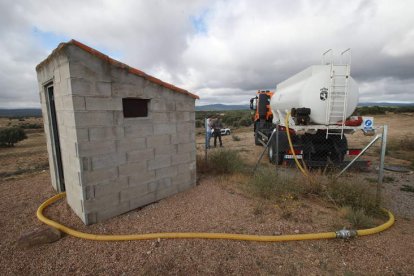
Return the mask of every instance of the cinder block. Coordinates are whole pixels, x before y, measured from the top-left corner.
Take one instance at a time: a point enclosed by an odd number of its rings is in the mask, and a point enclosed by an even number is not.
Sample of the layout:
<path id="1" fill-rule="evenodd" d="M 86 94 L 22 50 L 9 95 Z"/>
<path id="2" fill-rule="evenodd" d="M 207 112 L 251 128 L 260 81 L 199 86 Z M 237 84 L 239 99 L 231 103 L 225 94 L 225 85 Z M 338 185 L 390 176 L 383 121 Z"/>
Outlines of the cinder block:
<path id="1" fill-rule="evenodd" d="M 129 139 L 124 139 L 117 141 L 116 142 L 116 148 L 118 152 L 125 152 L 139 150 L 147 148 L 146 143 L 146 139 L 144 138 L 127 138 Z"/>
<path id="2" fill-rule="evenodd" d="M 163 135 L 156 135 L 151 137 L 147 137 L 146 139 L 147 147 L 150 148 L 155 148 L 161 145 L 170 144 L 171 140 L 170 139 L 170 135 L 165 134 Z"/>
<path id="3" fill-rule="evenodd" d="M 154 111 L 155 112 L 168 112 L 175 111 L 175 102 L 168 102 L 163 99 L 152 99 L 150 103 L 150 110 Z"/>
<path id="4" fill-rule="evenodd" d="M 119 204 L 120 202 L 120 192 L 115 192 L 117 193 L 112 193 L 98 198 L 96 197 L 92 199 L 83 201 L 83 205 L 84 211 L 85 213 L 89 213 L 98 211 L 108 209 Z"/>
<path id="5" fill-rule="evenodd" d="M 137 80 L 136 84 L 124 83 L 117 81 L 113 82 L 112 85 L 112 95 L 118 97 L 122 98 L 123 97 L 132 97 L 145 98 L 145 96 L 143 88 L 143 82 L 145 81 Z"/>
<path id="6" fill-rule="evenodd" d="M 149 160 L 148 163 L 148 169 L 150 170 L 154 170 L 167 167 L 171 165 L 171 156 L 165 155 L 161 155 L 163 156 L 159 156 L 152 160 Z"/>
<path id="7" fill-rule="evenodd" d="M 194 172 L 196 168 L 196 164 L 194 160 L 193 162 L 192 162 L 181 164 L 178 165 L 178 172 L 179 174 L 182 173 L 189 171 L 193 171 L 194 169 Z"/>
<path id="8" fill-rule="evenodd" d="M 148 194 L 140 195 L 136 195 L 138 196 L 134 198 L 129 201 L 130 203 L 130 208 L 133 209 L 147 205 L 156 201 L 157 201 L 155 193 L 146 193 Z"/>
<path id="9" fill-rule="evenodd" d="M 177 145 L 169 144 L 163 144 L 154 148 L 155 153 L 155 157 L 162 156 L 160 155 L 165 155 L 174 156 L 177 152 Z"/>
<path id="10" fill-rule="evenodd" d="M 186 100 L 188 101 L 183 101 L 177 102 L 175 106 L 177 111 L 194 111 L 195 105 L 194 101 L 192 100 Z"/>
<path id="11" fill-rule="evenodd" d="M 94 170 L 96 170 L 106 168 L 116 167 L 118 166 L 126 163 L 126 153 L 122 152 L 117 152 L 119 153 L 114 153 L 95 156 L 91 158 L 92 168 Z"/>
<path id="12" fill-rule="evenodd" d="M 192 122 L 185 122 L 181 121 L 176 123 L 177 132 L 180 133 L 189 133 L 195 129 L 195 124 Z"/>
<path id="13" fill-rule="evenodd" d="M 191 172 L 189 171 L 185 171 L 187 172 L 182 172 L 178 174 L 172 178 L 172 185 L 176 186 L 185 185 L 190 185 L 191 181 Z"/>
<path id="14" fill-rule="evenodd" d="M 174 121 L 177 122 L 185 122 L 190 121 L 190 112 L 177 112 L 179 111 L 175 112 Z"/>
<path id="15" fill-rule="evenodd" d="M 140 161 L 142 162 L 127 163 L 119 166 L 119 175 L 122 176 L 127 176 L 136 175 L 146 171 L 147 169 L 147 161 Z"/>
<path id="16" fill-rule="evenodd" d="M 72 134 L 74 138 L 75 139 L 79 142 L 85 142 L 89 141 L 89 136 L 88 129 L 86 128 L 77 128 L 75 129 L 70 129 L 76 134 L 74 135 Z"/>
<path id="17" fill-rule="evenodd" d="M 132 162 L 149 160 L 154 159 L 154 149 L 150 148 L 151 149 L 147 149 L 132 151 L 130 151 L 126 153 L 128 162 Z"/>
<path id="18" fill-rule="evenodd" d="M 130 209 L 131 211 L 129 202 L 122 202 L 117 205 L 107 209 L 97 211 L 96 213 L 97 215 L 96 216 L 97 222 L 101 222 L 108 219 L 119 215 L 128 212 Z"/>
<path id="19" fill-rule="evenodd" d="M 155 194 L 158 190 L 167 189 L 168 189 L 172 187 L 172 183 L 171 178 L 166 178 L 162 179 L 152 182 L 148 184 L 148 188 L 149 192 L 155 192 Z"/>
<path id="20" fill-rule="evenodd" d="M 80 174 L 81 182 L 83 186 L 91 185 L 107 181 L 113 181 L 117 179 L 118 177 L 118 169 L 116 168 L 109 168 L 111 169 L 106 169 L 91 171 L 84 171 Z"/>
<path id="21" fill-rule="evenodd" d="M 155 181 L 155 170 L 147 171 L 149 170 L 142 170 L 137 174 L 129 176 L 128 180 L 129 186 L 134 187 L 132 186 L 137 186 L 141 185 L 145 183 L 149 183 L 153 181 Z"/>
<path id="22" fill-rule="evenodd" d="M 154 127 L 154 133 L 155 135 L 170 134 L 176 134 L 176 128 L 175 124 L 155 124 Z"/>
<path id="23" fill-rule="evenodd" d="M 153 112 L 152 115 L 152 119 L 154 123 L 167 123 L 171 120 L 168 119 L 175 113 L 171 112 L 169 113 L 157 112 Z"/>
<path id="24" fill-rule="evenodd" d="M 190 153 L 186 152 L 187 153 L 183 153 L 172 155 L 172 165 L 176 165 L 190 162 L 191 160 Z"/>
<path id="25" fill-rule="evenodd" d="M 95 84 L 95 94 L 101 96 L 108 97 L 112 95 L 112 86 L 111 81 L 96 81 Z M 115 104 L 114 108 L 115 107 L 119 108 L 119 106 Z M 113 97 L 112 99 L 114 100 Z M 119 109 L 114 109 L 117 110 Z M 111 108 L 110 110 L 112 110 Z"/>
<path id="26" fill-rule="evenodd" d="M 121 127 L 91 127 L 93 128 L 89 128 L 89 137 L 90 141 L 97 141 L 114 140 L 118 140 L 123 139 L 124 135 L 124 129 Z"/>
<path id="27" fill-rule="evenodd" d="M 96 185 L 93 186 L 93 198 L 101 198 L 106 196 L 112 194 L 120 192 L 128 187 L 128 178 L 126 177 L 120 177 L 122 178 L 118 178 L 115 180 L 110 182 L 100 183 Z"/>
<path id="28" fill-rule="evenodd" d="M 100 111 L 109 110 L 118 111 L 122 110 L 122 100 L 121 98 L 101 97 L 85 97 L 85 105 L 87 110 L 96 110 Z"/>
<path id="29" fill-rule="evenodd" d="M 84 127 L 103 126 L 112 126 L 113 124 L 113 113 L 109 111 L 89 111 L 87 112 L 75 112 L 75 118 L 76 126 L 79 127 Z"/>
<path id="30" fill-rule="evenodd" d="M 143 137 L 152 136 L 154 133 L 153 124 L 150 122 L 143 122 L 135 125 L 127 126 L 124 127 L 125 137 Z"/>
<path id="31" fill-rule="evenodd" d="M 121 201 L 128 201 L 135 198 L 139 197 L 148 193 L 148 187 L 147 183 L 143 183 L 141 184 L 129 187 L 126 188 L 121 191 Z"/>
<path id="32" fill-rule="evenodd" d="M 168 166 L 170 167 L 159 168 L 161 169 L 156 169 L 156 179 L 158 180 L 164 178 L 173 177 L 177 175 L 178 171 L 177 167 L 175 166 Z"/>
<path id="33" fill-rule="evenodd" d="M 95 141 L 91 142 L 80 142 L 78 145 L 78 156 L 81 157 L 88 157 L 100 155 L 104 154 L 115 153 L 116 151 L 116 146 L 115 141 Z"/>
<path id="34" fill-rule="evenodd" d="M 196 143 L 180 143 L 182 144 L 178 144 L 178 153 L 192 152 L 193 151 L 196 149 L 195 144 Z"/>
<path id="35" fill-rule="evenodd" d="M 156 199 L 159 200 L 175 194 L 179 192 L 178 187 L 174 186 L 171 186 L 173 187 L 162 189 L 160 189 L 155 192 Z"/>
<path id="36" fill-rule="evenodd" d="M 71 93 L 74 95 L 84 96 L 87 95 L 93 95 L 92 90 L 93 92 L 93 85 L 92 81 L 89 80 L 82 77 L 71 77 L 68 81 Z"/>
<path id="37" fill-rule="evenodd" d="M 79 196 L 80 195 L 73 194 L 69 192 L 68 194 L 67 192 L 67 201 L 69 205 L 75 213 L 79 218 L 80 216 L 81 220 L 85 222 L 86 219 L 84 211 L 83 212 L 82 202 Z"/>
<path id="38" fill-rule="evenodd" d="M 188 143 L 193 142 L 194 144 L 194 139 L 192 139 L 192 136 L 189 131 L 185 131 L 181 133 L 180 132 L 176 132 L 178 133 L 174 135 L 171 135 L 171 144 L 178 145 L 176 144 L 184 143 Z"/>
<path id="39" fill-rule="evenodd" d="M 72 98 L 73 106 L 73 110 L 85 110 L 85 99 L 84 97 L 74 96 Z"/>

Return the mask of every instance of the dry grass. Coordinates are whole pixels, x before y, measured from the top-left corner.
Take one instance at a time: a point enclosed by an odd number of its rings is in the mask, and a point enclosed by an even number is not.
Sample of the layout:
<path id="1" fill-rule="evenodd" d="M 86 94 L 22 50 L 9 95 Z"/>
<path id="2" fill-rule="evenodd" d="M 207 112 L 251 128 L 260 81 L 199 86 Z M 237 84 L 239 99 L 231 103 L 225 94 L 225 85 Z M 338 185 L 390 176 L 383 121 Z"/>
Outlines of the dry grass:
<path id="1" fill-rule="evenodd" d="M 403 275 L 412 273 L 414 266 L 413 258 L 414 240 L 409 238 L 413 226 L 411 193 L 400 191 L 401 183 L 412 185 L 413 175 L 394 175 L 394 182 L 385 184 L 383 189 L 393 188 L 406 197 L 406 205 L 402 205 L 407 212 L 409 220 L 398 217 L 395 226 L 379 235 L 363 237 L 345 243 L 331 240 L 279 243 L 257 243 L 214 240 L 175 240 L 118 242 L 110 243 L 86 241 L 67 236 L 55 243 L 25 250 L 15 248 L 14 242 L 22 231 L 41 225 L 33 214 L 44 199 L 55 193 L 50 184 L 50 176 L 46 173 L 36 173 L 31 175 L 23 174 L 17 179 L 6 180 L 0 179 L 1 211 L 6 214 L 0 224 L 0 230 L 4 234 L 0 242 L 1 251 L 0 266 L 4 275 L 51 274 L 75 274 L 86 275 L 99 274 L 124 275 L 157 274 L 271 275 L 307 274 L 312 275 L 375 275 L 390 274 Z M 337 209 L 326 195 L 331 179 L 323 174 L 312 174 L 312 181 L 304 181 L 294 168 L 279 168 L 278 179 L 271 178 L 271 182 L 278 181 L 278 188 L 282 195 L 274 192 L 269 200 L 252 193 L 252 179 L 251 170 L 263 148 L 254 146 L 251 127 L 234 131 L 242 140 L 234 142 L 230 136 L 223 137 L 225 147 L 235 150 L 246 167 L 240 171 L 223 174 L 212 173 L 202 155 L 197 157 L 197 171 L 205 176 L 196 187 L 141 209 L 135 210 L 102 223 L 89 226 L 83 225 L 64 200 L 45 211 L 48 216 L 83 231 L 93 233 L 142 233 L 179 231 L 218 232 L 273 235 L 320 232 L 335 230 L 352 224 L 365 226 L 367 213 L 359 208 L 346 207 Z M 14 149 L 0 151 L 1 172 L 14 171 L 19 167 L 24 168 L 47 159 L 43 133 L 34 133 Z M 296 198 L 291 197 L 291 187 L 285 187 L 289 175 L 297 178 L 296 184 L 300 185 Z M 331 188 L 338 195 L 334 203 L 340 207 L 343 190 L 339 185 Z M 369 183 L 361 182 L 354 176 L 343 181 L 361 183 L 369 188 Z M 269 167 L 264 159 L 261 164 L 263 172 Z M 373 171 L 363 176 L 375 178 L 377 172 Z M 338 228 L 332 229 L 332 221 L 337 222 Z M 51 265 L 51 260 L 56 260 L 56 265 Z M 197 137 L 198 141 L 203 141 L 203 137 Z M 375 225 L 382 222 L 374 220 Z M 353 212 L 344 212 L 348 208 Z"/>

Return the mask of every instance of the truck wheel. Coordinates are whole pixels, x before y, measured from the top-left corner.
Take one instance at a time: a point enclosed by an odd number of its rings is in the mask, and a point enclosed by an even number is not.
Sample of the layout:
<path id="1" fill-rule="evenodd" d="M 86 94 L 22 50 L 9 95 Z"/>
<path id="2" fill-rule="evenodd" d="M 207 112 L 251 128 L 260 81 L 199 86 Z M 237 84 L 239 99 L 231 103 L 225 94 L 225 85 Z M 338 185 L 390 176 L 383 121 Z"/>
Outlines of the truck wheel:
<path id="1" fill-rule="evenodd" d="M 262 145 L 260 142 L 259 138 L 258 129 L 257 125 L 256 124 L 255 132 L 254 136 L 255 134 L 255 145 Z"/>
<path id="2" fill-rule="evenodd" d="M 228 131 L 230 130 L 226 131 L 226 135 L 230 135 L 230 131 Z"/>
<path id="3" fill-rule="evenodd" d="M 273 164 L 281 165 L 283 161 L 284 152 L 280 152 L 278 153 L 276 149 L 276 139 L 277 138 L 273 137 L 270 142 L 269 146 L 268 147 L 268 152 L 269 162 Z"/>
<path id="4" fill-rule="evenodd" d="M 340 163 L 344 161 L 344 157 L 346 154 L 348 148 L 347 144 L 347 140 L 345 136 L 343 136 L 342 140 L 339 136 L 337 137 L 332 137 L 332 148 L 330 156 L 331 161 Z"/>
<path id="5" fill-rule="evenodd" d="M 268 147 L 268 153 L 269 161 L 271 164 L 275 164 L 277 161 L 277 157 L 276 157 L 277 155 L 275 151 L 275 147 L 273 146 L 273 142 L 271 142 L 271 143 Z"/>

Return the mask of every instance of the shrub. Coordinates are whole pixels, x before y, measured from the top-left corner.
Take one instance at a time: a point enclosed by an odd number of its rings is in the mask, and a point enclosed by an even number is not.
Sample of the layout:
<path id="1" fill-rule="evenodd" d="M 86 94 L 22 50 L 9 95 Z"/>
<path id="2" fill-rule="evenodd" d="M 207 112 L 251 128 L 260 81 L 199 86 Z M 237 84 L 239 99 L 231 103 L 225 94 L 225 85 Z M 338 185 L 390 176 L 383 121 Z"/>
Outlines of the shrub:
<path id="1" fill-rule="evenodd" d="M 241 140 L 239 136 L 235 135 L 232 135 L 232 140 L 235 141 L 240 141 Z"/>
<path id="2" fill-rule="evenodd" d="M 355 209 L 348 206 L 346 206 L 340 209 L 340 211 L 341 216 L 342 216 L 348 220 L 355 229 L 372 228 L 370 227 L 374 226 L 374 221 L 372 217 L 366 214 L 365 210 L 363 209 Z"/>
<path id="3" fill-rule="evenodd" d="M 196 158 L 196 167 L 197 173 L 208 173 L 209 171 L 209 166 L 207 161 L 206 163 L 205 157 L 201 155 L 197 155 Z"/>
<path id="4" fill-rule="evenodd" d="M 12 128 L 7 128 L 0 130 L 0 146 L 3 146 L 12 147 L 17 143 L 27 138 L 27 137 L 23 129 L 18 127 L 10 127 Z"/>
<path id="5" fill-rule="evenodd" d="M 325 194 L 327 198 L 335 203 L 341 207 L 345 206 L 349 206 L 355 210 L 364 210 L 367 214 L 372 215 L 378 214 L 379 210 L 376 205 L 376 200 L 375 195 L 366 183 L 352 179 L 352 181 L 348 179 L 342 178 L 332 178 L 326 185 Z"/>
<path id="6" fill-rule="evenodd" d="M 398 139 L 391 139 L 391 140 L 387 142 L 387 150 L 407 150 L 414 151 L 414 138 L 411 136 L 404 136 Z"/>
<path id="7" fill-rule="evenodd" d="M 294 199 L 307 192 L 306 183 L 299 181 L 295 176 L 291 176 L 278 174 L 274 168 L 262 168 L 257 171 L 249 181 L 249 186 L 252 191 L 255 195 L 266 199 L 277 198 L 287 198 Z"/>
<path id="8" fill-rule="evenodd" d="M 20 124 L 19 127 L 23 129 L 39 129 L 43 127 L 41 124 L 33 123 L 22 123 L 24 124 Z"/>
<path id="9" fill-rule="evenodd" d="M 233 173 L 239 171 L 243 168 L 243 163 L 239 154 L 239 153 L 233 150 L 225 149 L 220 149 L 211 153 L 208 159 L 208 168 L 213 172 L 219 174 Z"/>

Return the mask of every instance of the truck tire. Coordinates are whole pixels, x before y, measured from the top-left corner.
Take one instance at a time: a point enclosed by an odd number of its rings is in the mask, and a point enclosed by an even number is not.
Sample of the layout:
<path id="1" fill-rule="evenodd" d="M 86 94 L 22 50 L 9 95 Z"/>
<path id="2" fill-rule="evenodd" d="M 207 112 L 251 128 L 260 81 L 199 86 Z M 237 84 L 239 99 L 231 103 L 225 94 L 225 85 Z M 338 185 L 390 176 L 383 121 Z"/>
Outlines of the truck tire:
<path id="1" fill-rule="evenodd" d="M 259 123 L 257 121 L 255 124 L 255 135 L 254 133 L 255 137 L 255 145 L 262 145 L 259 140 L 259 136 L 258 131 L 259 128 L 258 127 Z"/>
<path id="2" fill-rule="evenodd" d="M 268 155 L 269 161 L 272 165 L 273 164 L 281 165 L 283 161 L 283 156 L 284 156 L 283 152 L 277 152 L 276 142 L 276 138 L 277 137 L 273 136 L 268 147 Z"/>
<path id="3" fill-rule="evenodd" d="M 342 163 L 344 160 L 344 156 L 345 156 L 348 149 L 347 142 L 345 135 L 342 138 L 339 136 L 330 137 L 332 143 L 332 147 L 330 157 L 331 161 L 335 163 Z"/>

